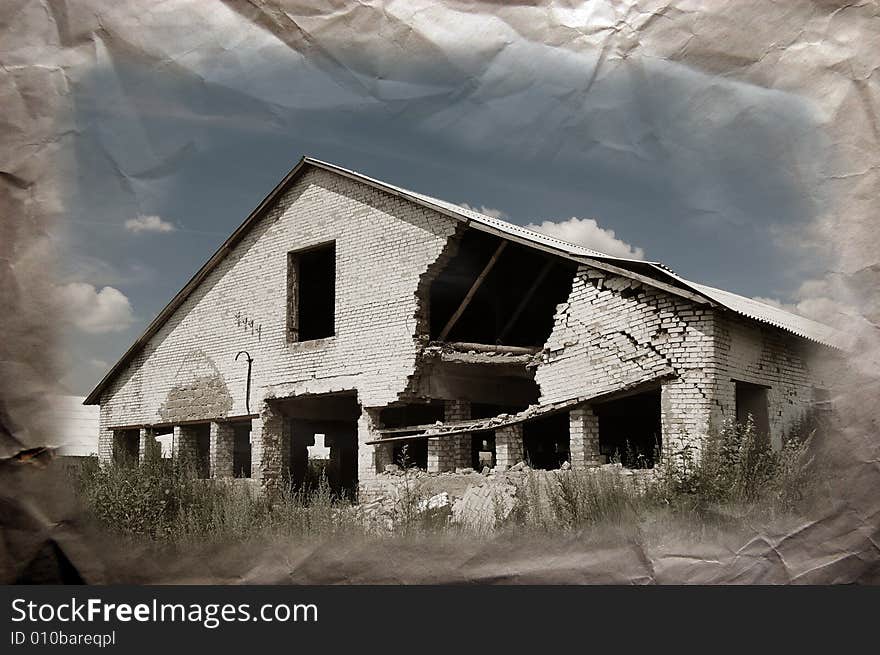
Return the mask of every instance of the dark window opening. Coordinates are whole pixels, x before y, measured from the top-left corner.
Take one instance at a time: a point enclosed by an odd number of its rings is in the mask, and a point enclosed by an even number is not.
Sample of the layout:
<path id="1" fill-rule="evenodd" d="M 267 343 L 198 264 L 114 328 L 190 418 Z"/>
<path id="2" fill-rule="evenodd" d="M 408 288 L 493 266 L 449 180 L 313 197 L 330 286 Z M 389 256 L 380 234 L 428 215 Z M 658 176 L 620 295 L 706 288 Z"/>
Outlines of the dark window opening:
<path id="1" fill-rule="evenodd" d="M 381 410 L 379 417 L 380 423 L 383 428 L 392 428 L 431 424 L 444 419 L 444 403 L 440 401 L 431 401 L 423 403 L 412 403 L 387 407 Z M 406 466 L 427 470 L 427 437 L 409 440 L 393 442 L 392 451 L 392 463 L 402 466 Z"/>
<path id="2" fill-rule="evenodd" d="M 288 340 L 292 342 L 299 342 L 332 337 L 335 333 L 335 242 L 310 249 L 288 253 L 288 322 L 287 326 Z"/>
<path id="3" fill-rule="evenodd" d="M 476 471 L 480 471 L 485 467 L 494 468 L 496 459 L 496 443 L 494 431 L 488 431 L 474 434 L 471 441 L 471 465 Z"/>
<path id="4" fill-rule="evenodd" d="M 547 470 L 559 469 L 563 462 L 569 460 L 569 420 L 568 413 L 562 412 L 523 423 L 523 442 L 526 462 L 533 468 Z"/>
<path id="5" fill-rule="evenodd" d="M 427 460 L 428 442 L 427 438 L 418 438 L 403 441 L 393 442 L 392 453 L 392 462 L 402 467 L 415 468 L 423 470 L 427 470 Z"/>
<path id="6" fill-rule="evenodd" d="M 496 456 L 495 431 L 482 431 L 472 435 L 471 448 L 471 467 L 480 472 L 484 466 L 494 468 Z M 514 414 L 526 408 L 526 404 L 514 405 L 506 405 L 491 403 L 479 403 L 473 402 L 471 406 L 471 418 L 476 419 L 491 418 L 503 414 Z"/>
<path id="7" fill-rule="evenodd" d="M 113 460 L 116 465 L 125 466 L 137 465 L 139 457 L 139 451 L 140 433 L 138 429 L 132 429 L 128 430 L 120 430 L 114 431 L 113 450 Z"/>
<path id="8" fill-rule="evenodd" d="M 210 477 L 210 424 L 204 424 L 190 427 L 194 434 L 195 459 L 197 473 L 200 478 L 206 478 Z"/>
<path id="9" fill-rule="evenodd" d="M 236 423 L 233 427 L 234 434 L 233 447 L 233 476 L 237 478 L 250 478 L 252 474 L 251 469 L 251 444 L 250 440 L 251 426 L 250 422 L 245 423 Z"/>
<path id="10" fill-rule="evenodd" d="M 759 441 L 765 445 L 769 444 L 769 417 L 767 395 L 767 387 L 760 385 L 743 382 L 735 381 L 736 422 L 742 425 L 746 425 L 750 417 L 754 424 L 755 434 Z"/>
<path id="11" fill-rule="evenodd" d="M 464 310 L 443 339 L 448 342 L 466 342 L 520 346 L 541 346 L 550 335 L 556 306 L 567 299 L 575 272 L 575 264 L 509 241 L 481 282 Z M 469 230 L 462 237 L 456 254 L 432 283 L 429 294 L 430 337 L 435 340 L 439 338 L 498 249 L 501 239 L 476 230 Z"/>
<path id="12" fill-rule="evenodd" d="M 600 454 L 605 455 L 609 462 L 619 462 L 627 468 L 652 468 L 659 459 L 661 451 L 661 417 L 660 390 L 658 389 L 595 405 L 594 410 L 598 417 Z"/>

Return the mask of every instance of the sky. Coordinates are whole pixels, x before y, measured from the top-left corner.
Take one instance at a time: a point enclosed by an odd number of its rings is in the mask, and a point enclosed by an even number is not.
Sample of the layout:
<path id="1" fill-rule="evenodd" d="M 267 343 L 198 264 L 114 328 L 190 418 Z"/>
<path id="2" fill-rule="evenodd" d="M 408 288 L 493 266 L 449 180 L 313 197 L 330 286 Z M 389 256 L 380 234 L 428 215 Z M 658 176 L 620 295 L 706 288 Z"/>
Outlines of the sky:
<path id="1" fill-rule="evenodd" d="M 815 189 L 830 148 L 807 99 L 656 59 L 636 56 L 611 63 L 535 43 L 510 43 L 504 49 L 472 56 L 466 65 L 438 58 L 410 63 L 398 52 L 381 74 L 355 65 L 254 48 L 199 54 L 199 65 L 145 58 L 128 48 L 97 41 L 95 65 L 73 85 L 76 132 L 67 184 L 59 299 L 68 308 L 65 390 L 85 396 L 179 289 L 303 155 L 320 158 L 403 187 L 455 202 L 613 254 L 661 261 L 685 278 L 792 307 L 803 298 L 805 281 L 820 278 L 827 264 L 820 252 L 798 237 L 825 208 Z"/>

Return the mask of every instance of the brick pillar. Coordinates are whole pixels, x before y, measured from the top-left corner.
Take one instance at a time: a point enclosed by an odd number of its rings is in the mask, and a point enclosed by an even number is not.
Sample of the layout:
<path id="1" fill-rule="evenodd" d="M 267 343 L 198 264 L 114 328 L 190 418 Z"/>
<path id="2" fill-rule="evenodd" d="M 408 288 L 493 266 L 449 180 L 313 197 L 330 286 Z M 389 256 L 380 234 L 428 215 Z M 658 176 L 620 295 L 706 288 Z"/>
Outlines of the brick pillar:
<path id="1" fill-rule="evenodd" d="M 496 469 L 503 471 L 523 460 L 524 453 L 523 440 L 523 426 L 521 422 L 516 424 L 496 429 L 495 433 L 496 447 Z"/>
<path id="2" fill-rule="evenodd" d="M 253 419 L 252 424 L 252 472 L 254 477 L 260 480 L 262 490 L 267 493 L 275 493 L 281 490 L 285 473 L 284 468 L 284 450 L 286 433 L 284 416 L 268 402 L 263 404 L 259 419 Z"/>
<path id="3" fill-rule="evenodd" d="M 435 473 L 454 470 L 455 466 L 455 437 L 429 437 L 427 448 L 427 471 Z"/>
<path id="4" fill-rule="evenodd" d="M 379 424 L 377 411 L 363 407 L 357 423 L 357 470 L 359 494 L 363 492 L 369 481 L 376 478 L 377 473 L 383 472 L 385 464 L 391 463 L 393 444 L 370 445 L 365 442 L 376 440 L 382 436 L 377 432 Z"/>
<path id="5" fill-rule="evenodd" d="M 251 418 L 250 442 L 251 448 L 251 479 L 261 481 L 262 477 L 261 458 L 262 460 L 262 441 L 263 423 L 262 418 Z"/>
<path id="6" fill-rule="evenodd" d="M 101 464 L 108 464 L 112 461 L 114 438 L 114 431 L 109 429 L 102 429 L 99 430 L 98 437 L 98 459 Z"/>
<path id="7" fill-rule="evenodd" d="M 154 453 L 158 453 L 158 457 L 161 457 L 160 449 L 161 447 L 157 441 L 156 441 L 154 432 L 152 428 L 141 428 L 139 432 L 139 460 L 144 462 L 149 449 L 152 448 Z"/>
<path id="8" fill-rule="evenodd" d="M 472 436 L 470 433 L 446 438 L 451 442 L 450 447 L 452 451 L 453 468 L 466 468 L 472 466 L 472 455 L 471 451 L 472 441 Z M 471 402 L 463 400 L 446 400 L 444 406 L 444 421 L 450 421 L 467 420 L 471 418 Z"/>
<path id="9" fill-rule="evenodd" d="M 604 458 L 600 455 L 599 442 L 599 433 L 598 418 L 590 406 L 582 406 L 569 411 L 569 426 L 570 462 L 573 469 L 583 469 L 600 465 L 604 463 Z"/>
<path id="10" fill-rule="evenodd" d="M 233 457 L 235 434 L 233 426 L 227 423 L 210 422 L 210 477 L 215 478 L 233 478 Z"/>
<path id="11" fill-rule="evenodd" d="M 187 461 L 192 465 L 197 465 L 196 461 L 198 456 L 197 433 L 191 426 L 174 426 L 173 431 L 172 452 L 174 458 L 180 461 Z"/>

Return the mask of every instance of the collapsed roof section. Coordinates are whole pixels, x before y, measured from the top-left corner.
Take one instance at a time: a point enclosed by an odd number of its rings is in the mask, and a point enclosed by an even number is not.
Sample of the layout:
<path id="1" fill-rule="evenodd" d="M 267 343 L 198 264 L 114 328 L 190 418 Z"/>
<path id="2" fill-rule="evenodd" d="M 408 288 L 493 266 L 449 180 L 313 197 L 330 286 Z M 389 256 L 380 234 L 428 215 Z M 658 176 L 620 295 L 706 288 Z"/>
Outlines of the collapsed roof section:
<path id="1" fill-rule="evenodd" d="M 637 260 L 612 256 L 558 239 L 449 202 L 389 184 L 320 160 L 305 157 L 302 161 L 324 168 L 383 189 L 466 222 L 469 226 L 533 247 L 543 248 L 569 257 L 579 262 L 596 265 L 597 261 L 614 265 L 616 272 L 624 271 L 631 274 L 649 276 L 655 283 L 666 280 L 681 289 L 690 291 L 738 314 L 779 328 L 806 339 L 835 348 L 844 348 L 847 344 L 846 335 L 831 327 L 758 301 L 736 294 L 693 282 L 675 274 L 661 262 Z"/>

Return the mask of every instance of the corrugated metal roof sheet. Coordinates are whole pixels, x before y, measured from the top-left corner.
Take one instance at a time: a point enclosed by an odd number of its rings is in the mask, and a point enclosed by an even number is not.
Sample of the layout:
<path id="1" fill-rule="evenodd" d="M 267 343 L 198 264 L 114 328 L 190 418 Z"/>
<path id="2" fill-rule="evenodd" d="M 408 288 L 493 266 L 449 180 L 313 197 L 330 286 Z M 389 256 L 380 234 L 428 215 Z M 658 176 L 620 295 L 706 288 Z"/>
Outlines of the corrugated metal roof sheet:
<path id="1" fill-rule="evenodd" d="M 734 293 L 695 283 L 680 277 L 662 263 L 616 257 L 537 232 L 447 201 L 399 187 L 317 159 L 305 158 L 307 162 L 325 169 L 342 173 L 375 186 L 391 189 L 403 196 L 422 204 L 442 209 L 467 221 L 533 244 L 539 244 L 578 258 L 596 258 L 607 261 L 628 262 L 637 262 L 648 265 L 673 278 L 686 287 L 728 309 L 744 316 L 779 328 L 801 337 L 835 348 L 845 348 L 848 342 L 845 334 L 831 327 L 786 311 Z"/>
<path id="2" fill-rule="evenodd" d="M 747 297 L 705 285 L 683 280 L 691 288 L 732 311 L 751 319 L 774 326 L 806 339 L 825 345 L 841 349 L 848 348 L 849 340 L 846 334 L 829 326 Z"/>

